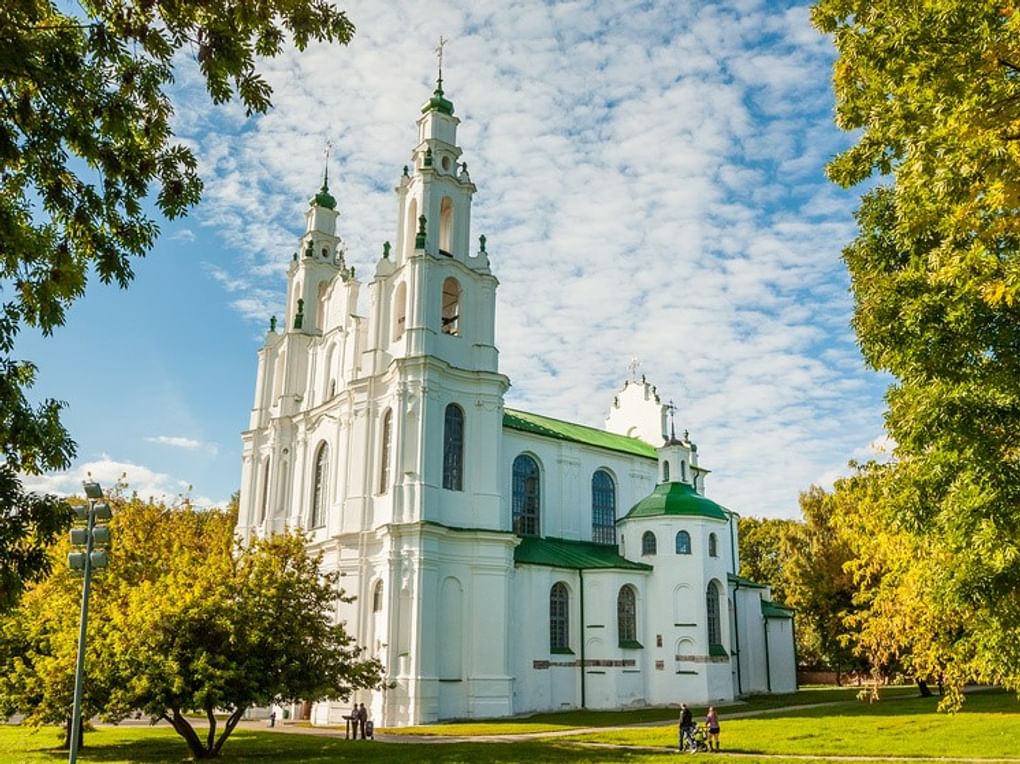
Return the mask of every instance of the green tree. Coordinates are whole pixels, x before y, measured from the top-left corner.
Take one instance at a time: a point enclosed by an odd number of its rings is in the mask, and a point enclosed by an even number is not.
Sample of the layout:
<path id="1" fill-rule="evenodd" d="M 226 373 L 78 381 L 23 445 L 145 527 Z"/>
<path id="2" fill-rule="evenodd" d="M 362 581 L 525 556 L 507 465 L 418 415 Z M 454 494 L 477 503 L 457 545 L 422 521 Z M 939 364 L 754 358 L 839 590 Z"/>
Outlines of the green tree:
<path id="1" fill-rule="evenodd" d="M 852 637 L 848 632 L 844 620 L 854 609 L 855 586 L 851 575 L 843 569 L 852 554 L 837 532 L 834 521 L 841 503 L 849 499 L 843 481 L 837 481 L 834 494 L 815 486 L 800 494 L 799 501 L 804 520 L 783 537 L 781 554 L 785 561 L 783 571 L 786 584 L 786 603 L 797 611 L 798 655 L 807 663 L 828 667 L 835 671 L 838 684 L 844 671 L 861 669 L 860 661 L 855 658 Z"/>
<path id="2" fill-rule="evenodd" d="M 796 529 L 798 522 L 790 520 L 748 517 L 740 517 L 738 523 L 740 546 L 740 575 L 756 582 L 768 585 L 771 590 L 773 601 L 786 603 L 785 559 L 783 552 L 783 543 L 785 538 Z"/>
<path id="3" fill-rule="evenodd" d="M 854 326 L 866 361 L 897 378 L 888 393 L 887 431 L 898 444 L 875 517 L 880 517 L 898 550 L 908 550 L 912 558 L 893 556 L 873 569 L 882 573 L 867 608 L 866 647 L 875 659 L 896 654 L 909 661 L 915 673 L 942 672 L 950 689 L 949 704 L 959 701 L 958 689 L 968 680 L 1000 683 L 1020 691 L 1020 468 L 1020 136 L 1020 15 L 1011 2 L 956 0 L 904 3 L 893 0 L 818 0 L 812 11 L 816 26 L 832 34 L 839 54 L 834 71 L 838 125 L 856 132 L 854 145 L 829 165 L 830 176 L 845 187 L 878 173 L 881 183 L 864 195 L 857 217 L 860 234 L 845 251 L 855 300 Z M 900 611 L 888 599 L 896 593 L 923 592 Z"/>
<path id="4" fill-rule="evenodd" d="M 230 512 L 165 506 L 133 500 L 115 503 L 111 529 L 114 541 L 109 567 L 95 578 L 91 613 L 86 689 L 91 711 L 115 721 L 140 708 L 153 719 L 166 719 L 186 742 L 194 758 L 216 758 L 247 707 L 300 700 L 345 699 L 358 688 L 379 686 L 382 668 L 377 661 L 366 659 L 342 626 L 334 623 L 338 603 L 345 600 L 337 573 L 321 574 L 318 557 L 309 556 L 301 535 L 275 535 L 238 550 L 233 533 L 234 521 Z M 66 604 L 80 593 L 80 581 L 60 567 L 47 581 L 29 588 L 18 607 L 2 622 L 0 653 L 0 711 L 27 710 L 29 723 L 66 723 L 71 704 L 76 626 Z M 205 730 L 193 727 L 187 715 L 203 714 L 209 722 Z M 221 727 L 216 712 L 229 713 Z M 61 543 L 54 553 L 66 552 Z"/>
<path id="5" fill-rule="evenodd" d="M 347 43 L 355 30 L 345 13 L 324 0 L 209 0 L 200 4 L 167 0 L 85 0 L 77 5 L 81 15 L 71 15 L 49 0 L 6 0 L 0 6 L 0 292 L 0 436 L 4 459 L 0 472 L 0 605 L 9 607 L 21 592 L 21 582 L 46 574 L 45 546 L 70 522 L 67 506 L 57 498 L 26 493 L 17 476 L 67 468 L 76 448 L 59 419 L 63 403 L 50 399 L 32 407 L 24 398 L 37 370 L 30 361 L 11 359 L 18 331 L 26 324 L 48 334 L 64 323 L 67 306 L 83 295 L 90 269 L 104 282 L 126 287 L 132 278 L 131 258 L 145 256 L 159 233 L 157 222 L 145 213 L 144 204 L 151 197 L 160 215 L 177 218 L 199 201 L 202 187 L 192 150 L 175 140 L 171 127 L 173 109 L 168 92 L 179 56 L 194 55 L 213 103 L 224 103 L 236 95 L 251 115 L 269 109 L 271 90 L 256 68 L 256 58 L 277 57 L 288 43 L 302 50 L 312 40 Z"/>

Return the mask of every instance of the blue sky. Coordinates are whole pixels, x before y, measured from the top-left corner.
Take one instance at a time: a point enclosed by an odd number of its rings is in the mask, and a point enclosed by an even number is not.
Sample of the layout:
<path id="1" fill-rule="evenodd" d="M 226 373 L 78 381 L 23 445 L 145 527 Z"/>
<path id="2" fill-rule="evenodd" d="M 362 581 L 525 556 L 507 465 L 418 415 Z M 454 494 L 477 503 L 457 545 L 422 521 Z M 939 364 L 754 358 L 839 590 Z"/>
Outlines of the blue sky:
<path id="1" fill-rule="evenodd" d="M 832 125 L 831 42 L 810 28 L 807 6 L 774 2 L 518 2 L 376 3 L 360 0 L 344 5 L 359 30 L 348 48 L 317 46 L 264 63 L 276 107 L 266 117 L 246 118 L 238 105 L 212 108 L 190 59 L 181 57 L 175 94 L 177 135 L 196 151 L 207 189 L 202 203 L 186 220 L 162 223 L 163 235 L 126 292 L 94 282 L 53 338 L 25 334 L 15 352 L 38 362 L 41 376 L 33 394 L 67 400 L 65 420 L 79 444 L 78 460 L 69 472 L 26 480 L 32 488 L 74 492 L 87 471 L 109 484 L 122 474 L 144 497 L 189 494 L 200 504 L 223 502 L 240 484 L 240 437 L 253 397 L 256 351 L 272 314 L 282 314 L 286 267 L 301 232 L 303 209 L 321 181 L 323 144 L 333 141 L 330 175 L 350 264 L 370 275 L 384 240 L 393 240 L 396 212 L 393 189 L 416 138 L 413 120 L 434 86 L 436 39 L 446 36 L 444 84 L 461 120 L 459 140 L 476 186 L 472 235 L 484 234 L 498 279 L 497 331 L 501 368 L 512 380 L 507 405 L 600 427 L 633 356 L 664 397 L 677 403 L 677 427 L 689 429 L 709 469 L 708 495 L 746 515 L 797 517 L 797 492 L 845 472 L 848 458 L 866 458 L 882 447 L 883 379 L 864 369 L 849 326 L 851 300 L 839 250 L 853 237 L 856 196 L 826 182 L 823 164 L 850 140 Z"/>

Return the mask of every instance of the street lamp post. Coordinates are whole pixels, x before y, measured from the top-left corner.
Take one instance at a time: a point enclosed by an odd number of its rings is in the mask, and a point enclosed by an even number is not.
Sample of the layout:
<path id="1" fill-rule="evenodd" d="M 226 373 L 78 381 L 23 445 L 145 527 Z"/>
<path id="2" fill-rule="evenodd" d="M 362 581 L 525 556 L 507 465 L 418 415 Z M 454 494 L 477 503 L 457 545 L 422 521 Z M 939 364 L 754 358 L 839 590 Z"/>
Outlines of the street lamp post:
<path id="1" fill-rule="evenodd" d="M 81 730 L 81 710 L 89 596 L 92 568 L 105 568 L 107 564 L 107 553 L 102 549 L 95 549 L 108 545 L 110 536 L 108 528 L 96 523 L 104 523 L 110 519 L 112 514 L 108 505 L 99 501 L 104 497 L 99 483 L 89 481 L 83 484 L 88 503 L 88 507 L 75 507 L 76 520 L 85 522 L 85 528 L 76 527 L 71 529 L 71 541 L 74 546 L 85 546 L 85 552 L 71 552 L 68 557 L 69 568 L 83 571 L 83 588 L 80 617 L 80 627 L 76 667 L 74 697 L 71 724 L 69 764 L 76 764 Z"/>

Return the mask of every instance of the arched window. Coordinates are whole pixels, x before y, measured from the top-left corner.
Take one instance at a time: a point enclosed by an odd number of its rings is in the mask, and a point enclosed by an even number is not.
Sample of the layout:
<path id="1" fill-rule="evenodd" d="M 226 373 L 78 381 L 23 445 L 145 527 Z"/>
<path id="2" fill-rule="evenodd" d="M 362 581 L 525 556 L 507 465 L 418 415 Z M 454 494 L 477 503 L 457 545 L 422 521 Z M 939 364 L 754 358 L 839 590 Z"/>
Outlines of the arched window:
<path id="1" fill-rule="evenodd" d="M 636 600 L 634 589 L 630 586 L 625 585 L 619 590 L 617 605 L 618 627 L 618 637 L 620 644 L 637 642 L 636 619 Z"/>
<path id="2" fill-rule="evenodd" d="M 689 533 L 685 530 L 681 530 L 676 534 L 675 545 L 676 554 L 682 554 L 687 555 L 691 554 L 691 541 Z"/>
<path id="3" fill-rule="evenodd" d="M 540 493 L 538 465 L 533 458 L 525 454 L 520 454 L 514 461 L 512 471 L 512 513 L 513 531 L 519 535 L 534 536 L 539 534 Z"/>
<path id="4" fill-rule="evenodd" d="M 655 555 L 657 552 L 656 537 L 652 531 L 646 531 L 642 536 L 642 555 Z"/>
<path id="5" fill-rule="evenodd" d="M 441 254 L 452 255 L 453 243 L 453 203 L 451 197 L 443 197 L 440 208 L 439 248 Z"/>
<path id="6" fill-rule="evenodd" d="M 383 581 L 378 581 L 373 591 L 372 608 L 373 612 L 381 612 L 383 608 Z"/>
<path id="7" fill-rule="evenodd" d="M 600 544 L 616 544 L 615 521 L 615 484 L 612 477 L 604 470 L 598 470 L 592 476 L 592 542 Z"/>
<path id="8" fill-rule="evenodd" d="M 708 541 L 708 552 L 710 557 L 718 557 L 717 538 L 715 533 L 710 533 Z"/>
<path id="9" fill-rule="evenodd" d="M 270 468 L 270 457 L 267 456 L 265 460 L 261 501 L 258 522 L 259 524 L 263 523 L 266 517 L 268 504 L 269 494 Z"/>
<path id="10" fill-rule="evenodd" d="M 380 455 L 379 488 L 379 494 L 386 494 L 388 490 L 390 471 L 390 457 L 392 434 L 392 409 L 387 409 L 384 415 L 382 423 Z"/>
<path id="11" fill-rule="evenodd" d="M 719 594 L 718 587 L 715 581 L 711 581 L 708 585 L 706 593 L 706 617 L 708 641 L 710 646 L 721 646 L 721 634 L 719 604 Z"/>
<path id="12" fill-rule="evenodd" d="M 416 198 L 412 198 L 407 206 L 406 235 L 404 251 L 404 256 L 409 257 L 413 255 L 415 251 L 415 245 L 416 235 L 418 228 L 418 207 Z"/>
<path id="13" fill-rule="evenodd" d="M 662 482 L 669 482 L 670 476 L 669 463 L 663 460 L 662 465 Z"/>
<path id="14" fill-rule="evenodd" d="M 327 323 L 328 316 L 327 312 L 328 308 L 327 292 L 328 286 L 328 282 L 323 282 L 318 286 L 316 316 L 315 329 L 321 332 L 325 332 Z"/>
<path id="15" fill-rule="evenodd" d="M 323 442 L 317 449 L 314 464 L 312 502 L 312 509 L 310 517 L 310 528 L 317 528 L 325 525 L 325 508 L 327 500 L 328 454 L 328 446 Z"/>
<path id="16" fill-rule="evenodd" d="M 458 281 L 454 277 L 449 277 L 443 282 L 442 303 L 442 312 L 441 325 L 442 333 L 452 335 L 459 335 L 460 302 L 461 292 Z"/>
<path id="17" fill-rule="evenodd" d="M 687 468 L 686 470 L 687 465 L 685 460 L 681 460 L 680 464 L 681 470 L 681 480 L 685 483 L 687 480 Z"/>
<path id="18" fill-rule="evenodd" d="M 462 409 L 457 405 L 452 403 L 446 406 L 444 428 L 443 472 L 443 489 L 459 491 L 463 490 L 463 455 L 464 433 L 464 415 Z"/>
<path id="19" fill-rule="evenodd" d="M 392 337 L 393 341 L 397 341 L 403 336 L 406 325 L 407 301 L 407 290 L 405 282 L 401 282 L 396 289 L 393 304 L 393 310 L 394 320 Z"/>
<path id="20" fill-rule="evenodd" d="M 568 613 L 569 603 L 568 591 L 564 583 L 558 582 L 550 589 L 550 613 L 549 617 L 550 629 L 550 651 L 564 651 L 569 649 Z"/>

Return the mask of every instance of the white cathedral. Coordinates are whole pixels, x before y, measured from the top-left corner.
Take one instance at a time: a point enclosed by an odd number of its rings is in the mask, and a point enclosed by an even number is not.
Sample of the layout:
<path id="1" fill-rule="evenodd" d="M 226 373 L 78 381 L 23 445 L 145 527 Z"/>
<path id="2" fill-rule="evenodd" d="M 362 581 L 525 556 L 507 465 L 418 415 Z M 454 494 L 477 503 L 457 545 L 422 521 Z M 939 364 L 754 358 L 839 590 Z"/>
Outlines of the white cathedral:
<path id="1" fill-rule="evenodd" d="M 794 691 L 796 684 L 792 612 L 771 602 L 768 588 L 738 577 L 737 515 L 704 496 L 707 471 L 687 434 L 676 438 L 655 387 L 633 374 L 611 402 L 604 430 L 504 407 L 510 380 L 499 371 L 495 332 L 496 286 L 483 236 L 473 252 L 469 220 L 475 187 L 460 159 L 453 104 L 444 97 L 442 81 L 421 111 L 412 161 L 397 184 L 396 245 L 387 243 L 366 286 L 345 263 L 345 247 L 337 231 L 338 210 L 325 181 L 310 203 L 300 247 L 289 266 L 286 316 L 278 329 L 274 319 L 261 349 L 249 429 L 243 433 L 243 468 L 238 529 L 242 539 L 300 527 L 327 569 L 340 569 L 353 603 L 339 605 L 338 618 L 385 670 L 386 689 L 358 693 L 378 726 L 401 726 L 447 719 L 498 717 L 548 710 L 721 702 L 751 693 Z M 319 702 L 306 711 L 314 723 L 338 723 L 350 704 Z"/>

